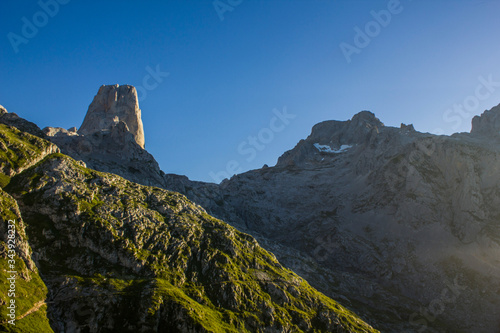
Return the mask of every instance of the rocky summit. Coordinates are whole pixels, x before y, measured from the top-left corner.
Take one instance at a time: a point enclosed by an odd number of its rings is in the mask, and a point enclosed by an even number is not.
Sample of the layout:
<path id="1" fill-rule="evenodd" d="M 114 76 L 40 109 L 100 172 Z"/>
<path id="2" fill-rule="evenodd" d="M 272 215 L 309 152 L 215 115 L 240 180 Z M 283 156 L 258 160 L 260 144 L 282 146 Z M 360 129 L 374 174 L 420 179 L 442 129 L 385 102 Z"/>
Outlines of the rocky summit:
<path id="1" fill-rule="evenodd" d="M 500 105 L 490 110 L 485 111 L 481 116 L 475 116 L 472 120 L 472 125 L 471 134 L 475 135 L 484 136 L 495 137 L 500 137 Z"/>
<path id="2" fill-rule="evenodd" d="M 496 333 L 500 331 L 500 255 L 500 171 L 499 131 L 500 105 L 472 119 L 472 132 L 441 136 L 418 132 L 412 125 L 387 126 L 370 111 L 362 111 L 346 121 L 328 120 L 314 126 L 310 135 L 280 157 L 275 165 L 237 175 L 218 184 L 191 181 L 185 176 L 163 173 L 152 156 L 136 142 L 130 125 L 106 120 L 95 133 L 47 128 L 40 134 L 35 125 L 5 112 L 0 115 L 3 133 L 2 195 L 11 215 L 23 221 L 22 242 L 25 282 L 32 278 L 41 286 L 24 310 L 39 304 L 38 316 L 55 331 L 70 331 L 88 323 L 88 331 L 97 332 L 97 327 L 137 329 L 136 322 L 154 332 L 173 321 L 170 331 L 260 331 L 264 332 L 371 331 L 373 326 L 383 332 L 460 332 Z M 124 323 L 119 314 L 130 308 L 128 301 L 139 302 L 141 310 Z M 66 302 L 84 293 L 92 301 Z M 66 256 L 59 256 L 62 248 L 69 249 Z M 104 313 L 114 313 L 106 322 Z"/>
<path id="3" fill-rule="evenodd" d="M 144 148 L 145 143 L 143 127 L 136 90 L 133 86 L 125 85 L 102 85 L 89 107 L 83 123 L 78 130 L 74 126 L 70 129 L 47 127 L 43 129 L 44 134 L 66 154 L 78 160 L 85 161 L 90 168 L 119 174 L 133 181 L 146 185 L 153 185 L 164 184 L 158 163 Z"/>
<path id="4" fill-rule="evenodd" d="M 84 135 L 89 135 L 103 131 L 112 131 L 115 127 L 119 127 L 118 132 L 129 132 L 133 137 L 136 143 L 143 149 L 145 145 L 145 141 L 141 113 L 138 102 L 137 93 L 135 87 L 127 85 L 102 85 L 88 109 L 88 111 L 78 133 Z"/>

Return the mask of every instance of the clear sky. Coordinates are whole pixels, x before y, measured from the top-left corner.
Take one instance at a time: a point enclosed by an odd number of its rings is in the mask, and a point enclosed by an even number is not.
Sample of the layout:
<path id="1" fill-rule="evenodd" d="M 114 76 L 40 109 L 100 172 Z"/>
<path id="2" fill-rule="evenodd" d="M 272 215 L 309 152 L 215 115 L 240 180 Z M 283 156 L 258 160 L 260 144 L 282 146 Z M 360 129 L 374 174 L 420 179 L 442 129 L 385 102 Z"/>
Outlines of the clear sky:
<path id="1" fill-rule="evenodd" d="M 398 126 L 402 123 L 412 123 L 421 132 L 446 133 L 469 131 L 471 117 L 500 103 L 500 19 L 500 0 L 366 0 L 254 0 L 102 1 L 58 0 L 26 1 L 2 0 L 0 6 L 0 104 L 39 125 L 69 128 L 81 125 L 89 105 L 101 84 L 129 84 L 139 87 L 147 150 L 154 155 L 166 173 L 184 174 L 192 179 L 208 181 L 220 180 L 223 171 L 233 173 L 275 164 L 278 157 L 308 135 L 313 125 L 324 120 L 345 120 L 362 110 L 371 110 L 387 125 Z"/>

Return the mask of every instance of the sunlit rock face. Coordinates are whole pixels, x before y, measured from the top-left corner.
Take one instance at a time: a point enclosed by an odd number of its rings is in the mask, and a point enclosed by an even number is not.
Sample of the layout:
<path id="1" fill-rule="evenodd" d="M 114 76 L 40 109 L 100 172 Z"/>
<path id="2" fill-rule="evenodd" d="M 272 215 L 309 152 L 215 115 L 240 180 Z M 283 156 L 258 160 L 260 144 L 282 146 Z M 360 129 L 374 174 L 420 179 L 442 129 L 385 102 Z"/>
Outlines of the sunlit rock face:
<path id="1" fill-rule="evenodd" d="M 114 127 L 123 122 L 126 126 L 126 130 L 132 134 L 137 144 L 144 149 L 145 143 L 144 133 L 137 95 L 135 87 L 128 85 L 102 85 L 93 101 L 90 105 L 85 118 L 78 132 L 79 134 L 88 135 L 101 131 L 111 131 Z"/>
<path id="2" fill-rule="evenodd" d="M 132 181 L 146 185 L 163 186 L 164 180 L 158 164 L 151 154 L 144 149 L 144 131 L 135 87 L 128 85 L 102 85 L 89 107 L 83 123 L 77 131 L 75 127 L 68 130 L 61 128 L 47 127 L 43 130 L 48 139 L 59 146 L 62 152 L 78 160 L 84 161 L 88 167 L 102 171 L 116 173 Z"/>

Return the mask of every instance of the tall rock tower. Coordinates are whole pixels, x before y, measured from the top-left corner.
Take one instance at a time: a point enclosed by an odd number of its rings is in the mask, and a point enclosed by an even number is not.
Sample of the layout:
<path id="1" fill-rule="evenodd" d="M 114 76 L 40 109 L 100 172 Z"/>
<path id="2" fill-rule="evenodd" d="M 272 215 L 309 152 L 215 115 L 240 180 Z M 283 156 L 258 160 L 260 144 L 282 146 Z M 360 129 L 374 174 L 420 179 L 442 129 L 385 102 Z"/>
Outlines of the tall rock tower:
<path id="1" fill-rule="evenodd" d="M 121 86 L 117 85 L 102 85 L 90 105 L 83 122 L 77 133 L 81 135 L 90 135 L 97 132 L 108 131 L 112 131 L 119 123 L 123 122 L 127 126 L 120 125 L 127 128 L 125 129 L 132 134 L 137 144 L 144 149 L 145 145 L 144 131 L 138 101 L 136 88 L 127 84 Z"/>
<path id="2" fill-rule="evenodd" d="M 141 118 L 141 112 L 139 108 L 136 88 L 130 85 L 102 85 L 89 107 L 80 129 L 73 128 L 69 129 L 46 127 L 43 131 L 49 140 L 57 145 L 63 153 L 86 163 L 88 167 L 101 171 L 114 173 L 134 182 L 150 186 L 163 186 L 164 180 L 158 164 L 152 155 L 145 150 L 145 143 L 143 125 Z"/>

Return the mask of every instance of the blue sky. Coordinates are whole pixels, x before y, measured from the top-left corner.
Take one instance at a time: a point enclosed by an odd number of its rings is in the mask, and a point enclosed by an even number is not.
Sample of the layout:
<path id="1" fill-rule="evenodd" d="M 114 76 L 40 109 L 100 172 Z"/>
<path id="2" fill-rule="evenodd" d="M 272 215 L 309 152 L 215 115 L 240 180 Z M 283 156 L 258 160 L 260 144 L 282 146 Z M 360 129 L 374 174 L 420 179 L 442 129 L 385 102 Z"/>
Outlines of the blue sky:
<path id="1" fill-rule="evenodd" d="M 102 84 L 129 84 L 144 88 L 140 104 L 146 135 L 146 149 L 154 155 L 166 173 L 184 174 L 195 180 L 216 181 L 226 173 L 240 172 L 275 164 L 278 157 L 308 135 L 313 125 L 324 120 L 345 120 L 362 110 L 371 110 L 387 125 L 398 126 L 402 123 L 412 123 L 421 132 L 446 133 L 469 131 L 471 117 L 500 103 L 500 46 L 498 42 L 500 2 L 495 0 L 392 0 L 388 1 L 322 0 L 258 0 L 103 1 L 58 0 L 56 9 L 54 0 L 30 1 L 0 1 L 0 104 L 41 126 L 79 127 L 94 95 Z M 156 81 L 150 78 L 144 83 L 150 71 L 160 71 Z M 44 4 L 52 3 L 48 10 L 52 15 L 44 14 Z M 283 122 L 276 114 L 289 114 Z M 23 26 L 34 23 L 35 32 Z"/>

